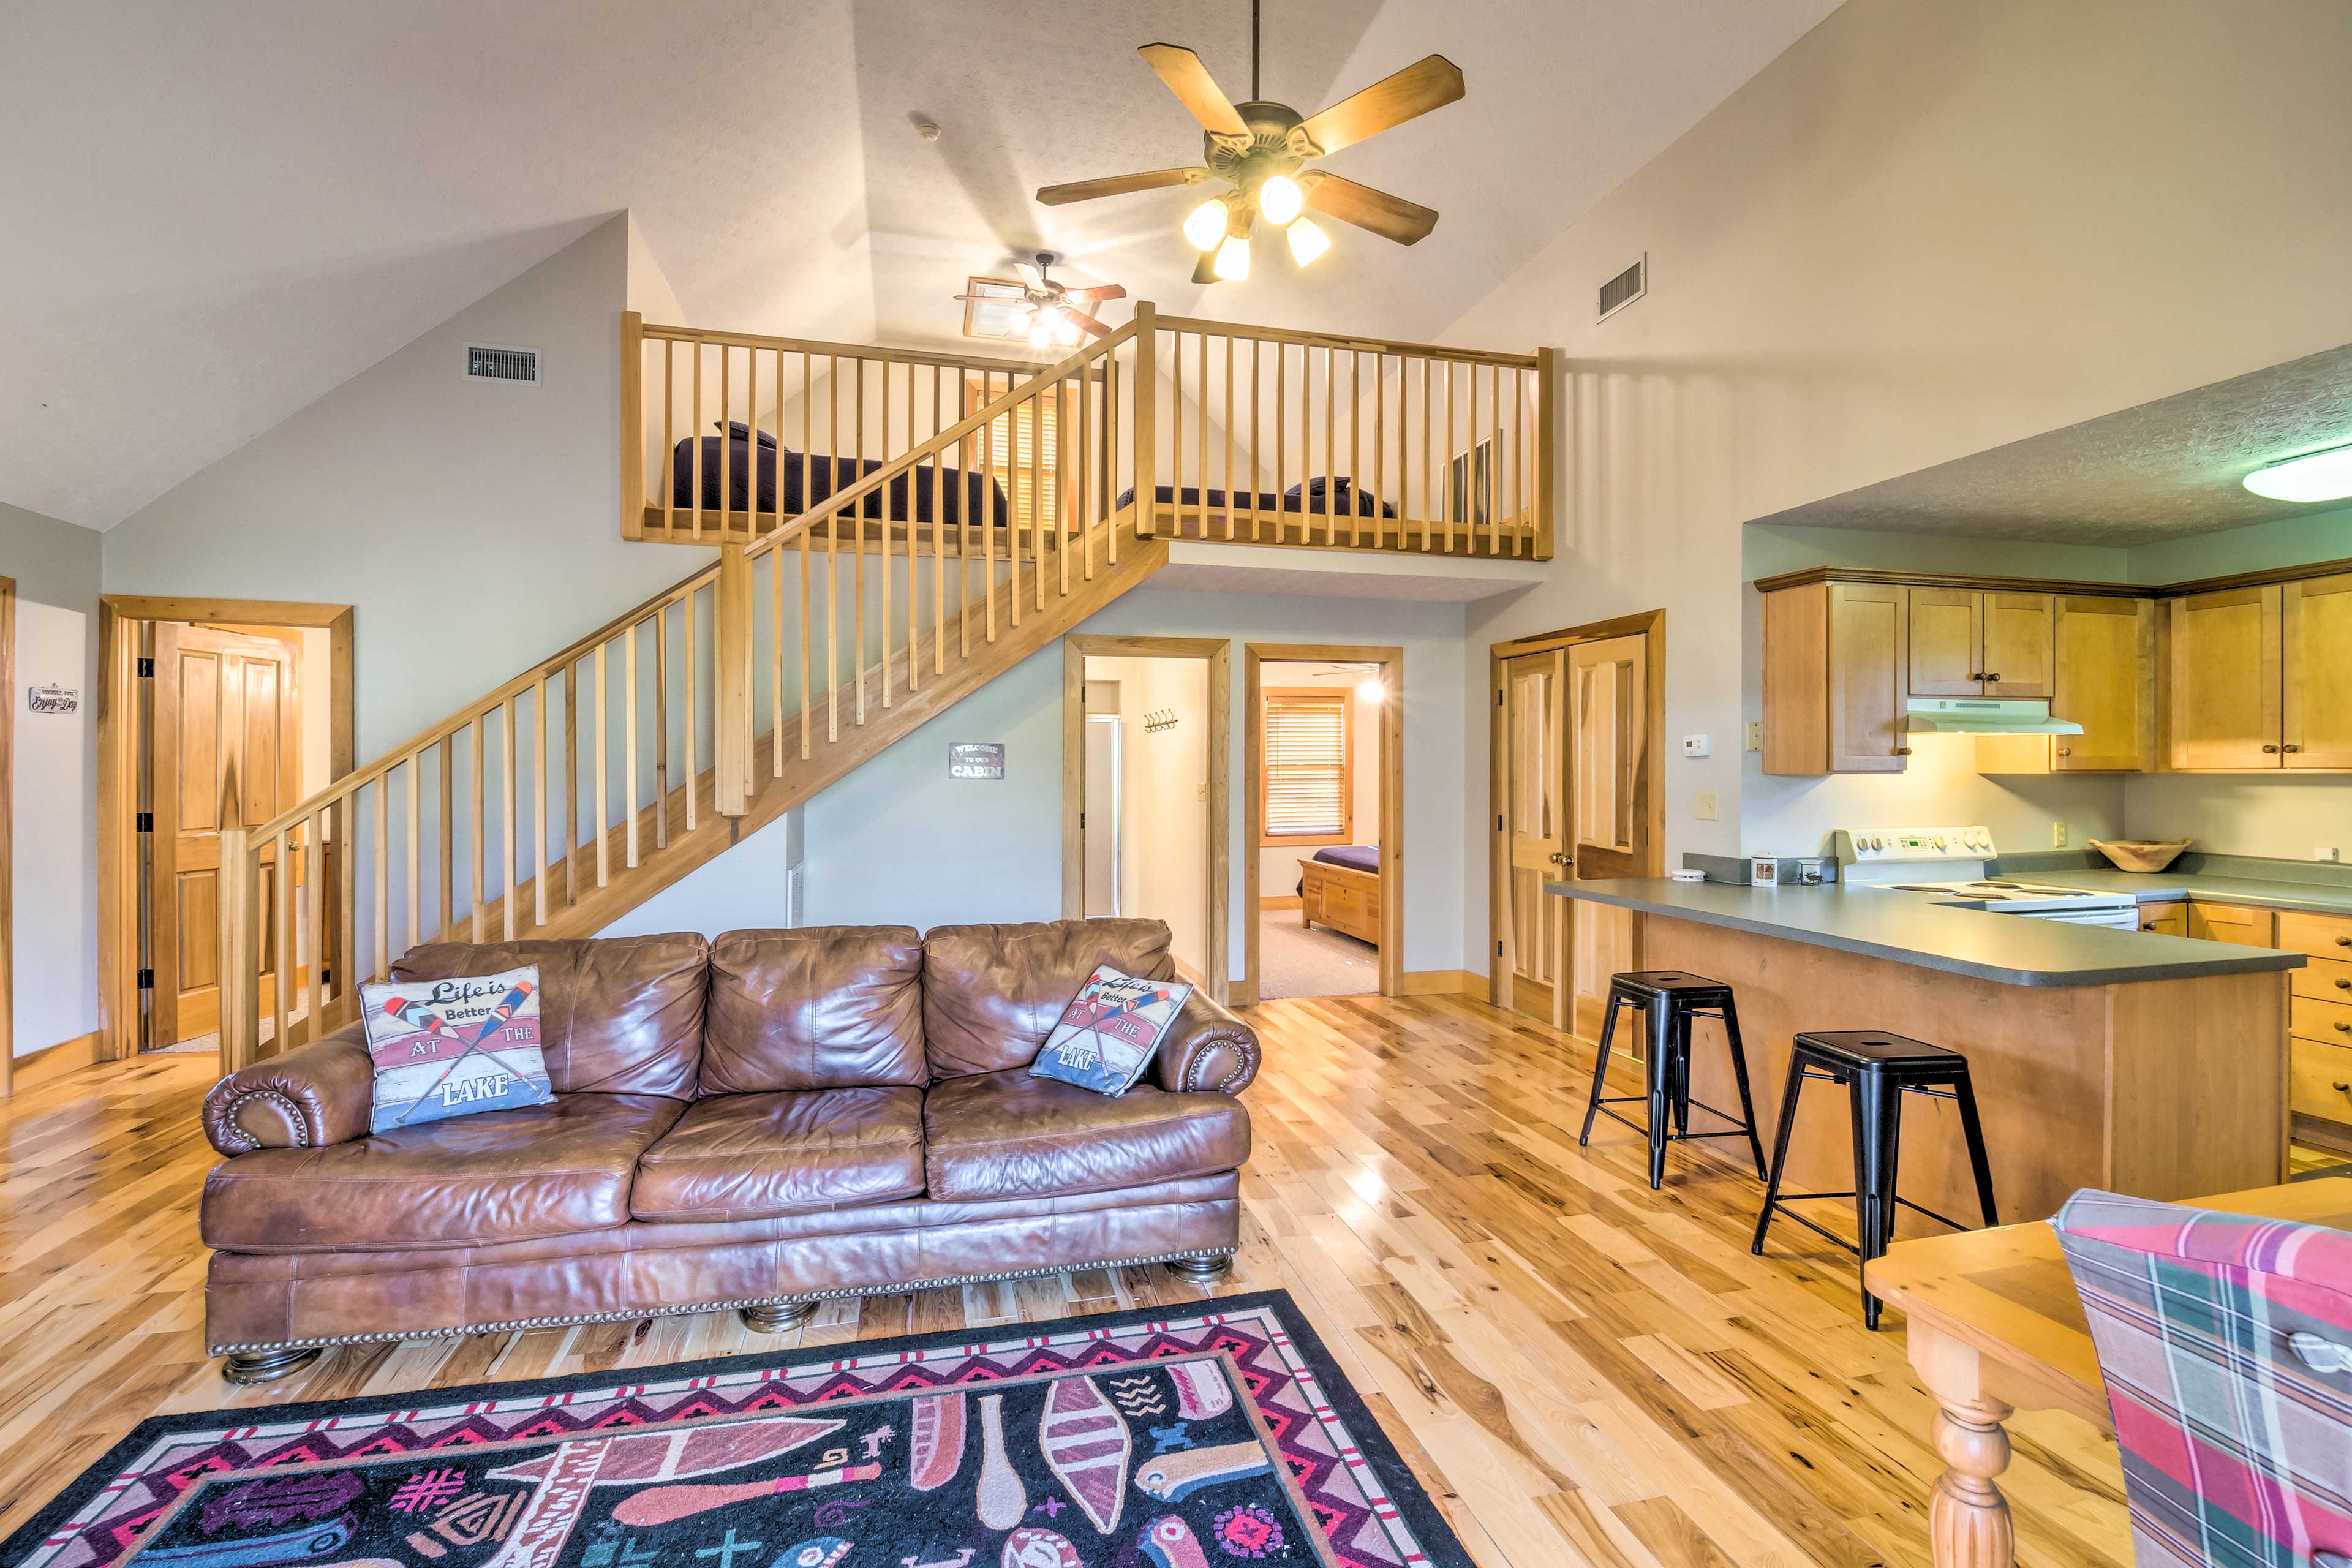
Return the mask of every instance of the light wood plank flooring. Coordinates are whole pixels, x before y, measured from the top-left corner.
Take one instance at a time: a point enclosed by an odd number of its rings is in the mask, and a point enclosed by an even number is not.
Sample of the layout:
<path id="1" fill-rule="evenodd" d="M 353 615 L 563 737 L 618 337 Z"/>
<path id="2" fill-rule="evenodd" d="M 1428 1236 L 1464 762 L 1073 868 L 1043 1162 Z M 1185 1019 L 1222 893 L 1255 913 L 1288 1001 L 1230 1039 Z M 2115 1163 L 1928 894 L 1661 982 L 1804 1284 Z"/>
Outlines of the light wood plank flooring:
<path id="1" fill-rule="evenodd" d="M 1245 1177 L 1246 1247 L 1231 1289 L 1286 1288 L 1297 1298 L 1482 1565 L 1665 1568 L 1926 1566 L 1930 1405 L 1906 1366 L 1900 1314 L 1878 1335 L 1861 1329 L 1851 1260 L 1794 1226 L 1776 1227 L 1769 1257 L 1748 1253 L 1758 1184 L 1703 1145 L 1675 1148 L 1664 1194 L 1646 1190 L 1636 1135 L 1604 1120 L 1590 1150 L 1575 1145 L 1591 1056 L 1578 1042 L 1465 999 L 1353 997 L 1268 1003 L 1251 1013 L 1266 1041 L 1266 1072 L 1248 1095 L 1257 1148 Z M 203 1354 L 196 1199 L 210 1154 L 194 1115 L 211 1064 L 172 1055 L 90 1068 L 0 1105 L 0 1531 L 23 1517 L 146 1414 L 666 1363 L 792 1343 L 746 1332 L 732 1313 L 339 1351 L 297 1378 L 257 1390 L 231 1390 Z M 2084 1423 L 2044 1412 L 2011 1423 L 2018 1460 L 2003 1480 L 2017 1509 L 2020 1562 L 2122 1567 L 2131 1561 L 2116 1453 Z M 812 1343 L 1179 1301 L 1195 1293 L 1154 1268 L 831 1303 L 803 1336 Z"/>

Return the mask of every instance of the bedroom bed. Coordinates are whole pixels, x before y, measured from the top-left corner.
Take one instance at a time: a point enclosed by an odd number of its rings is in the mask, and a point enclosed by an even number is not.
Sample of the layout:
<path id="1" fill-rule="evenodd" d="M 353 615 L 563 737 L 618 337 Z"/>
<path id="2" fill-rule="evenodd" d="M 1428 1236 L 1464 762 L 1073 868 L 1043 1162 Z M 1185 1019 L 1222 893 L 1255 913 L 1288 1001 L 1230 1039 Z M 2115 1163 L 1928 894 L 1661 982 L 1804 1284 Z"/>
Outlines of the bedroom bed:
<path id="1" fill-rule="evenodd" d="M 671 495 L 681 512 L 695 504 L 696 450 L 698 447 L 704 505 L 717 510 L 724 494 L 726 510 L 776 513 L 781 500 L 784 516 L 798 514 L 885 466 L 884 460 L 800 453 L 780 447 L 773 435 L 758 433 L 756 464 L 749 426 L 738 421 L 729 426 L 723 454 L 720 436 L 682 438 L 674 449 L 671 469 Z M 1011 513 L 1004 489 L 991 476 L 950 468 L 935 476 L 931 465 L 919 465 L 857 504 L 856 511 L 865 518 L 922 523 L 933 521 L 935 494 L 941 523 L 960 527 L 968 516 L 1003 526 Z M 756 508 L 751 504 L 756 470 Z"/>
<path id="2" fill-rule="evenodd" d="M 1236 492 L 1233 504 L 1242 518 L 1249 517 L 1253 503 L 1258 514 L 1322 516 L 1335 512 L 1340 516 L 1396 518 L 1394 507 L 1356 489 L 1349 476 L 1340 475 L 1333 485 L 1318 475 L 1277 495 L 1265 490 L 1253 499 L 1245 492 Z M 1229 512 L 1226 489 L 1212 487 L 1159 485 L 1154 491 L 1158 506 L 1173 510 L 1180 523 L 1224 522 Z M 1135 499 L 1132 486 L 1119 495 L 1115 507 L 1124 509 Z"/>
<path id="3" fill-rule="evenodd" d="M 1379 849 L 1376 846 L 1330 846 L 1300 861 L 1301 925 L 1307 928 L 1320 924 L 1378 947 L 1381 939 L 1381 902 Z"/>

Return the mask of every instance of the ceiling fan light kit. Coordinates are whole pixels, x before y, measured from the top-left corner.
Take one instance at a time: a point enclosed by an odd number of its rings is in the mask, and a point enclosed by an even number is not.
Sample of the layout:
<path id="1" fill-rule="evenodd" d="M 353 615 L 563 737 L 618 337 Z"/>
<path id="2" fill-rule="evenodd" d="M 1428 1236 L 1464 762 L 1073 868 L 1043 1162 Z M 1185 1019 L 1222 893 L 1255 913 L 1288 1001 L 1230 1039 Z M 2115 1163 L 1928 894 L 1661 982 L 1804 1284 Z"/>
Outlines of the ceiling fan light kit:
<path id="1" fill-rule="evenodd" d="M 1101 301 L 1126 298 L 1125 288 L 1113 284 L 1075 289 L 1051 279 L 1048 271 L 1056 259 L 1052 252 L 1039 251 L 1032 262 L 1016 262 L 1019 279 L 970 277 L 966 291 L 955 298 L 966 306 L 963 332 L 968 337 L 1026 342 L 1033 349 L 1075 348 L 1088 336 L 1107 336 L 1110 329 L 1089 313 Z"/>
<path id="2" fill-rule="evenodd" d="M 1304 216 L 1308 208 L 1405 246 L 1416 243 L 1433 229 L 1438 214 L 1428 208 L 1306 164 L 1462 98 L 1465 89 L 1459 68 L 1433 54 L 1310 117 L 1257 97 L 1260 30 L 1256 5 L 1252 6 L 1252 100 L 1233 104 L 1192 49 L 1160 43 L 1142 46 L 1139 52 L 1203 128 L 1203 164 L 1042 187 L 1036 198 L 1048 206 L 1178 185 L 1217 184 L 1224 188 L 1192 208 L 1182 224 L 1183 238 L 1201 256 L 1193 273 L 1195 282 L 1245 279 L 1253 222 L 1258 216 L 1286 233 L 1294 263 L 1304 268 L 1329 248 L 1330 237 Z"/>

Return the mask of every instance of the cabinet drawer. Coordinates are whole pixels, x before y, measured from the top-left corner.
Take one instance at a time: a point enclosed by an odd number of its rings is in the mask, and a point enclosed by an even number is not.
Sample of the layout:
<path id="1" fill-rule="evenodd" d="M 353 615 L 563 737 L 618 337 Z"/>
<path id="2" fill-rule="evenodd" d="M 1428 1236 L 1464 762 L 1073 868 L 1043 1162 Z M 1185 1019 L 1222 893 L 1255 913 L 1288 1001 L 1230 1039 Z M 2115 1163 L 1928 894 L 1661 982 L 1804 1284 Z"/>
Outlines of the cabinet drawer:
<path id="1" fill-rule="evenodd" d="M 2352 1047 L 2352 1006 L 2305 997 L 2290 996 L 2290 1035 L 2300 1038 L 2332 1043 Z"/>
<path id="2" fill-rule="evenodd" d="M 2315 957 L 2305 968 L 2290 972 L 2290 989 L 2292 996 L 2325 1002 L 2352 1005 L 2352 963 Z"/>
<path id="3" fill-rule="evenodd" d="M 2298 1039 L 2291 1043 L 2290 1102 L 2294 1113 L 2345 1124 L 2352 1124 L 2352 1048 Z"/>
<path id="4" fill-rule="evenodd" d="M 2193 937 L 2255 947 L 2270 947 L 2273 942 L 2274 917 L 2273 910 L 2244 906 L 2191 900 L 2189 906 L 2189 934 Z"/>
<path id="5" fill-rule="evenodd" d="M 2176 901 L 2141 905 L 2138 911 L 2139 930 L 2173 936 L 2185 936 L 2189 933 L 2186 903 Z"/>
<path id="6" fill-rule="evenodd" d="M 2300 951 L 2316 957 L 2352 961 L 2352 918 L 2282 910 L 2277 916 L 2277 945 L 2291 951 Z"/>

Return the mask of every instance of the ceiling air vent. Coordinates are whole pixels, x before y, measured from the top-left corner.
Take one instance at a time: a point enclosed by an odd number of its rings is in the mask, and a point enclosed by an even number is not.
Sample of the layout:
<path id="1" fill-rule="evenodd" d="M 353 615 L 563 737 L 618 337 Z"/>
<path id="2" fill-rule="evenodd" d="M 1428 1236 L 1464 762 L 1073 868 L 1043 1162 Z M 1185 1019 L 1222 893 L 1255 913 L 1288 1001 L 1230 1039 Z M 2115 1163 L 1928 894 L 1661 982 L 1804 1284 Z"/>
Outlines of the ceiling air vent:
<path id="1" fill-rule="evenodd" d="M 535 349 L 475 344 L 466 345 L 466 378 L 533 385 L 540 384 L 540 353 Z"/>
<path id="2" fill-rule="evenodd" d="M 1602 285 L 1600 289 L 1598 319 L 1604 319 L 1643 296 L 1646 291 L 1646 252 L 1641 259 Z"/>

